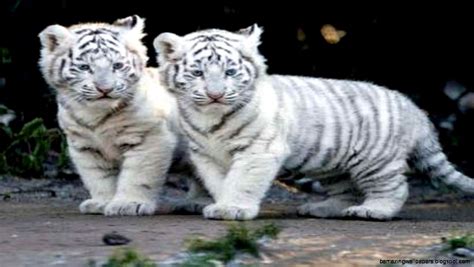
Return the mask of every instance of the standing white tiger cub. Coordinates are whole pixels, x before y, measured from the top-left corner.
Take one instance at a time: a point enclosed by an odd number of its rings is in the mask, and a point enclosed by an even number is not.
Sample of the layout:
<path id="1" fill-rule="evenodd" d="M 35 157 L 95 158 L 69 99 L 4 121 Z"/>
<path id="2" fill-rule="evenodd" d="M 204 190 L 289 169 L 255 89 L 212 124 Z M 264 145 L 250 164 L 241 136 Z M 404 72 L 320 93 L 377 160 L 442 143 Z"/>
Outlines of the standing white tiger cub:
<path id="1" fill-rule="evenodd" d="M 380 219 L 390 219 L 400 210 L 408 196 L 408 187 L 404 173 L 411 161 L 419 169 L 427 172 L 431 177 L 440 179 L 447 184 L 470 194 L 474 194 L 474 181 L 454 169 L 442 152 L 432 125 L 426 115 L 403 95 L 379 86 L 363 82 L 274 75 L 267 75 L 263 56 L 258 51 L 262 30 L 255 25 L 235 33 L 214 29 L 195 32 L 182 37 L 171 33 L 164 33 L 155 38 L 154 45 L 157 50 L 163 81 L 177 96 L 180 113 L 180 125 L 190 144 L 191 158 L 199 174 L 216 202 L 204 208 L 204 217 L 216 219 L 243 220 L 256 218 L 260 203 L 280 168 L 284 168 L 301 172 L 329 182 L 337 181 L 336 185 L 329 185 L 329 198 L 319 203 L 308 203 L 298 208 L 299 214 L 320 217 L 353 217 Z"/>
<path id="2" fill-rule="evenodd" d="M 142 43 L 144 20 L 137 16 L 130 16 L 110 24 L 102 23 L 87 23 L 74 25 L 68 28 L 58 25 L 49 26 L 39 34 L 42 44 L 40 66 L 43 75 L 48 84 L 56 90 L 58 105 L 58 119 L 60 126 L 66 134 L 70 156 L 79 174 L 91 197 L 80 204 L 80 211 L 84 213 L 103 213 L 107 215 L 149 215 L 155 212 L 158 193 L 163 184 L 175 150 L 177 138 L 173 128 L 175 105 L 174 97 L 160 85 L 156 69 L 146 68 L 147 59 L 146 48 Z"/>

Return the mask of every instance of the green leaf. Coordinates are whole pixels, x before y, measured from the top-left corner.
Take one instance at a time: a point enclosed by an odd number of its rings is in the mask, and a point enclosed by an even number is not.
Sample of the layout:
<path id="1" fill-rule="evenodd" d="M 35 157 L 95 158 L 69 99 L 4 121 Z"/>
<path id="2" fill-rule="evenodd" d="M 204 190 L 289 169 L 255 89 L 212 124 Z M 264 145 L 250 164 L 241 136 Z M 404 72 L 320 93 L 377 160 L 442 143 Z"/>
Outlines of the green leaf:
<path id="1" fill-rule="evenodd" d="M 42 131 L 46 131 L 45 127 L 41 118 L 37 118 L 25 124 L 18 135 L 18 137 L 23 139 L 27 139 L 37 134 Z"/>

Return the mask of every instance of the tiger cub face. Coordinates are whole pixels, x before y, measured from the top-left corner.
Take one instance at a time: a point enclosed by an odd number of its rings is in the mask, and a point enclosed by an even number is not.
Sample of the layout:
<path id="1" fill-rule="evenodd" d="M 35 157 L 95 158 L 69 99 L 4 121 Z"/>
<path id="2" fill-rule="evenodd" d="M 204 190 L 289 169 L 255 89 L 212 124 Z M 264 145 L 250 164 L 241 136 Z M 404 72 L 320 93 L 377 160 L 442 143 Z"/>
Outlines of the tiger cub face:
<path id="1" fill-rule="evenodd" d="M 163 79 L 168 88 L 177 94 L 179 100 L 202 111 L 231 110 L 237 106 L 245 105 L 252 97 L 255 80 L 265 72 L 265 60 L 258 51 L 262 29 L 254 25 L 237 33 L 214 29 L 195 32 L 182 37 L 171 33 L 162 33 L 154 41 L 154 46 L 158 54 L 158 61 L 163 71 Z"/>
<path id="2" fill-rule="evenodd" d="M 40 68 L 46 81 L 60 94 L 81 103 L 98 103 L 102 105 L 115 100 L 131 99 L 134 94 L 134 86 L 140 78 L 145 67 L 147 59 L 145 46 L 141 43 L 141 39 L 144 35 L 142 31 L 144 26 L 144 20 L 136 15 L 115 21 L 113 24 L 99 23 L 92 23 L 78 24 L 67 28 L 59 25 L 52 25 L 43 30 L 39 35 L 42 44 L 40 64 Z"/>

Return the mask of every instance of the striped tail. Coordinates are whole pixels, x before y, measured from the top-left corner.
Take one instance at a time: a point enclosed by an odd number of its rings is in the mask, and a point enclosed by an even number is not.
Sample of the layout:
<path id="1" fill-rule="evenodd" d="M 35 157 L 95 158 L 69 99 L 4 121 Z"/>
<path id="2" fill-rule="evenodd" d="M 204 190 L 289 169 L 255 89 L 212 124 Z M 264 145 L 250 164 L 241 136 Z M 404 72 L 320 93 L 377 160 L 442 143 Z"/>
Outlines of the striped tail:
<path id="1" fill-rule="evenodd" d="M 435 134 L 432 132 L 430 136 L 420 139 L 415 148 L 412 159 L 414 166 L 420 171 L 429 175 L 429 178 L 439 180 L 448 186 L 470 195 L 474 195 L 474 179 L 467 176 L 456 170 L 454 166 L 448 160 L 441 147 Z"/>

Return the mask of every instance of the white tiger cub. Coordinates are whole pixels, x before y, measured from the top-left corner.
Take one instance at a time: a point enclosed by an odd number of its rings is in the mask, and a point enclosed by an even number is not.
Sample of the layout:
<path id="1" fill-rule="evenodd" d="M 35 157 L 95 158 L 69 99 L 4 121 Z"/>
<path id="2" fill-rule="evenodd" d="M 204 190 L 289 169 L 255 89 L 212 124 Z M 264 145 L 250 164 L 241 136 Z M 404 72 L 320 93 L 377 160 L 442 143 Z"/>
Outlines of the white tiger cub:
<path id="1" fill-rule="evenodd" d="M 432 125 L 426 115 L 409 100 L 399 93 L 379 86 L 363 82 L 274 75 L 267 75 L 264 57 L 258 51 L 262 30 L 255 25 L 236 33 L 215 29 L 194 32 L 183 37 L 170 33 L 163 33 L 154 40 L 164 82 L 177 96 L 180 113 L 180 125 L 190 143 L 191 160 L 216 203 L 206 206 L 203 212 L 206 218 L 235 220 L 245 220 L 254 218 L 258 215 L 260 203 L 280 168 L 302 172 L 327 182 L 338 181 L 336 185 L 329 185 L 329 198 L 319 203 L 308 203 L 298 208 L 299 214 L 320 217 L 353 217 L 377 219 L 389 219 L 398 213 L 408 196 L 408 188 L 405 175 L 409 162 L 413 162 L 418 169 L 426 171 L 431 177 L 440 179 L 447 184 L 470 194 L 474 194 L 474 181 L 457 171 L 447 160 L 441 149 Z"/>
<path id="2" fill-rule="evenodd" d="M 57 92 L 58 112 L 58 119 L 60 126 L 66 134 L 70 156 L 83 182 L 90 194 L 91 198 L 81 203 L 79 208 L 82 213 L 102 213 L 106 215 L 150 215 L 156 211 L 158 192 L 163 184 L 177 144 L 177 135 L 173 126 L 176 107 L 175 98 L 160 85 L 156 69 L 146 68 L 147 59 L 146 48 L 142 43 L 144 20 L 136 15 L 115 21 L 113 24 L 99 23 L 87 23 L 74 25 L 68 28 L 58 25 L 52 25 L 43 30 L 39 35 L 42 44 L 41 57 L 39 64 L 45 80 Z"/>

